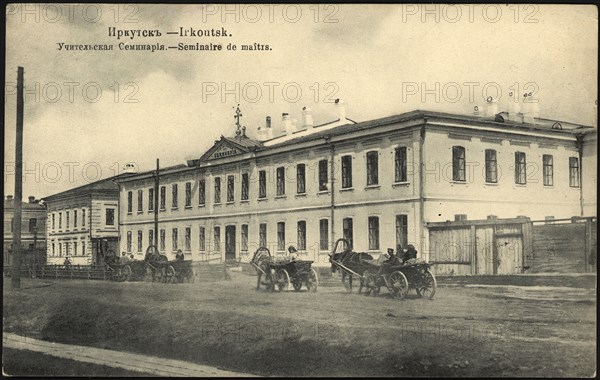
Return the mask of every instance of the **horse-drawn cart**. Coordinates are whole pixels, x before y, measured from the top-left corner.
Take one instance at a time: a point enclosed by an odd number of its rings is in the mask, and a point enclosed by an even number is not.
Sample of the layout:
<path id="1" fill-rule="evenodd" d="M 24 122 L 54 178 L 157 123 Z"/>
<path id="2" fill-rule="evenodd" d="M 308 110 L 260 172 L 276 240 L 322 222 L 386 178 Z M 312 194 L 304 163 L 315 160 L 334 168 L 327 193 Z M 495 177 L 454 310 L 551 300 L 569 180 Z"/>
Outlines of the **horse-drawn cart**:
<path id="1" fill-rule="evenodd" d="M 110 278 L 117 281 L 143 280 L 146 273 L 146 263 L 142 260 L 124 260 L 116 255 L 114 251 L 111 250 L 107 252 L 104 258 L 105 265 L 110 275 Z"/>
<path id="2" fill-rule="evenodd" d="M 316 292 L 318 287 L 318 277 L 316 272 L 312 266 L 313 261 L 300 260 L 292 259 L 274 260 L 267 247 L 260 247 L 255 253 L 250 263 L 256 269 L 258 278 L 257 281 L 257 290 L 260 290 L 261 285 L 265 287 L 267 291 L 273 291 L 277 288 L 280 291 L 289 289 L 290 283 L 296 292 L 300 291 L 304 283 L 307 290 L 312 292 Z"/>
<path id="3" fill-rule="evenodd" d="M 178 282 L 194 282 L 195 274 L 192 265 L 192 260 L 175 260 L 169 261 L 165 255 L 159 254 L 155 246 L 149 246 L 146 252 L 145 261 L 151 276 L 153 282 L 173 283 Z"/>
<path id="4" fill-rule="evenodd" d="M 330 257 L 330 261 L 332 265 L 332 272 L 341 271 L 342 279 L 347 290 L 352 291 L 353 277 L 360 281 L 359 293 L 366 287 L 366 294 L 378 294 L 382 286 L 386 287 L 394 298 L 402 299 L 412 289 L 416 290 L 417 295 L 431 299 L 435 293 L 437 284 L 434 276 L 430 270 L 430 264 L 418 259 L 410 259 L 403 263 L 399 262 L 391 263 L 377 263 L 369 253 L 352 251 L 348 242 L 344 239 L 340 239 L 336 242 L 334 250 Z"/>

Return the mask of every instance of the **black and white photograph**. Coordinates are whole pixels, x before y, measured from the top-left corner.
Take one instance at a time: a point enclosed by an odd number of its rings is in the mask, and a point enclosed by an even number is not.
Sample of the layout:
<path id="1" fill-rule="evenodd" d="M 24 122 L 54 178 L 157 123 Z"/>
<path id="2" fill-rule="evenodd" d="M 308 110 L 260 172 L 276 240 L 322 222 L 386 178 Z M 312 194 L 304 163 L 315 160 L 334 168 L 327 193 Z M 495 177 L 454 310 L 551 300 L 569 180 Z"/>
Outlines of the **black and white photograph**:
<path id="1" fill-rule="evenodd" d="M 2 372 L 7 377 L 597 377 L 597 182 L 598 8 L 594 3 L 565 4 L 321 3 L 282 4 L 35 3 L 11 3 L 4 6 L 4 119 Z"/>

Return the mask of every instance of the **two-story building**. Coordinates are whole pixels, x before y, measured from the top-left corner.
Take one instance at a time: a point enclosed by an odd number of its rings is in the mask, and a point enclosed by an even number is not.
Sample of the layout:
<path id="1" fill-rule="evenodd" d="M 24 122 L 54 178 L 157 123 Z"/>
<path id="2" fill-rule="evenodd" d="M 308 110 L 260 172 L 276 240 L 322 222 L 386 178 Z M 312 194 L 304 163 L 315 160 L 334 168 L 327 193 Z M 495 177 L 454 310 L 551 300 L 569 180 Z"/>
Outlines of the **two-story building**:
<path id="1" fill-rule="evenodd" d="M 47 242 L 47 258 L 49 264 L 63 264 L 68 256 L 72 264 L 100 264 L 105 253 L 109 250 L 119 253 L 119 213 L 118 209 L 119 197 L 119 187 L 113 180 L 130 175 L 127 173 L 94 182 L 43 198 L 47 206 L 46 236 Z"/>
<path id="2" fill-rule="evenodd" d="M 21 247 L 22 253 L 34 255 L 37 250 L 46 250 L 45 222 L 46 220 L 46 206 L 33 196 L 29 196 L 28 202 L 22 202 L 21 231 Z M 11 259 L 11 253 L 13 249 L 13 238 L 14 216 L 15 200 L 12 195 L 8 195 L 4 200 L 4 224 L 3 247 L 4 265 L 10 265 Z M 21 261 L 23 264 L 26 260 Z"/>
<path id="3" fill-rule="evenodd" d="M 270 117 L 252 140 L 238 122 L 235 137 L 222 137 L 206 153 L 184 165 L 160 171 L 159 204 L 154 204 L 154 172 L 147 172 L 120 179 L 120 234 L 128 251 L 142 253 L 158 233 L 158 249 L 171 257 L 179 248 L 192 260 L 249 260 L 258 246 L 268 246 L 273 253 L 284 253 L 291 244 L 299 250 L 301 259 L 315 260 L 316 265 L 327 265 L 329 252 L 337 238 L 345 237 L 356 249 L 377 255 L 389 248 L 413 244 L 427 258 L 428 233 L 426 223 L 460 219 L 480 219 L 492 214 L 500 218 L 529 217 L 533 219 L 556 218 L 595 214 L 596 200 L 596 128 L 506 113 L 494 113 L 489 117 L 418 111 L 357 123 L 347 118 L 341 109 L 338 121 L 314 126 L 309 110 L 304 109 L 301 126 L 291 125 L 289 114 L 283 114 L 280 128 L 272 128 Z M 154 213 L 158 207 L 160 228 L 154 232 Z"/>

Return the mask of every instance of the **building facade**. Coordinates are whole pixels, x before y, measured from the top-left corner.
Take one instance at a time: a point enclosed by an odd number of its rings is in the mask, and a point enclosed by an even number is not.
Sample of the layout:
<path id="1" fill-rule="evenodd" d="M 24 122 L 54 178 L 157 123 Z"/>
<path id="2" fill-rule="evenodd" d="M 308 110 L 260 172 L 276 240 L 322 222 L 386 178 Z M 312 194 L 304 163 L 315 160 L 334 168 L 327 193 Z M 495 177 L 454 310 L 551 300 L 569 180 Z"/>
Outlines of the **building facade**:
<path id="1" fill-rule="evenodd" d="M 141 173 L 117 180 L 120 187 L 120 238 L 127 251 L 141 256 L 158 233 L 158 249 L 170 257 L 180 248 L 188 258 L 201 261 L 224 260 L 249 261 L 258 247 L 267 246 L 273 254 L 284 254 L 291 244 L 297 248 L 302 259 L 313 260 L 319 265 L 328 265 L 328 255 L 337 239 L 347 238 L 355 250 L 365 251 L 377 256 L 388 248 L 413 244 L 427 258 L 428 231 L 425 223 L 461 219 L 478 219 L 493 215 L 502 218 L 525 216 L 535 219 L 572 217 L 595 212 L 596 200 L 595 188 L 596 154 L 587 144 L 594 144 L 595 128 L 540 119 L 533 123 L 509 121 L 507 115 L 497 114 L 489 118 L 422 111 L 417 111 L 360 123 L 347 119 L 343 110 L 337 121 L 313 127 L 311 116 L 304 110 L 301 127 L 291 126 L 288 114 L 283 114 L 281 128 L 271 128 L 270 117 L 256 139 L 250 139 L 238 123 L 235 137 L 223 137 L 198 159 L 181 166 L 160 170 L 159 205 L 154 204 L 154 172 Z M 154 232 L 154 213 L 158 206 L 159 230 Z M 584 185 L 594 189 L 584 191 Z"/>
<path id="2" fill-rule="evenodd" d="M 46 251 L 45 221 L 46 223 L 46 208 L 44 204 L 39 202 L 35 197 L 30 196 L 27 202 L 22 202 L 21 245 L 22 253 L 27 254 L 35 255 L 38 250 Z M 13 241 L 14 213 L 15 201 L 12 195 L 8 195 L 4 200 L 4 218 L 3 261 L 4 265 L 10 265 L 11 261 L 11 253 L 13 249 Z M 24 263 L 28 260 L 23 258 L 20 262 Z"/>
<path id="3" fill-rule="evenodd" d="M 49 264 L 63 264 L 68 256 L 71 263 L 80 265 L 101 264 L 105 253 L 110 250 L 119 253 L 118 229 L 119 223 L 119 213 L 118 209 L 119 197 L 118 185 L 113 181 L 117 178 L 128 175 L 124 174 L 95 182 L 43 198 L 47 206 L 46 236 L 47 242 L 47 258 Z"/>

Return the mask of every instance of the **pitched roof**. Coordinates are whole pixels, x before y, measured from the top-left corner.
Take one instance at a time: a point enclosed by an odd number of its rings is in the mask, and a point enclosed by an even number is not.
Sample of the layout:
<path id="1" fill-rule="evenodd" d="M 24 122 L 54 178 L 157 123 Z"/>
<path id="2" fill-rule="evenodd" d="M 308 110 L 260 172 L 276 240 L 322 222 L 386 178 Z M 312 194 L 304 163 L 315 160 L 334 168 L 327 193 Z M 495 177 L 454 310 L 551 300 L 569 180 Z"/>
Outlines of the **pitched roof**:
<path id="1" fill-rule="evenodd" d="M 135 175 L 137 173 L 122 173 L 122 174 L 97 181 L 81 186 L 58 193 L 48 196 L 43 198 L 44 201 L 50 201 L 59 197 L 67 196 L 72 195 L 78 195 L 93 192 L 111 192 L 118 193 L 119 189 L 119 185 L 114 182 L 116 179 L 125 178 Z"/>
<path id="2" fill-rule="evenodd" d="M 44 211 L 46 207 L 42 202 L 42 204 L 38 203 L 31 203 L 24 201 L 22 201 L 22 209 Z M 4 201 L 4 209 L 5 211 L 9 209 L 14 209 L 15 202 L 14 198 L 9 200 L 5 198 Z"/>

